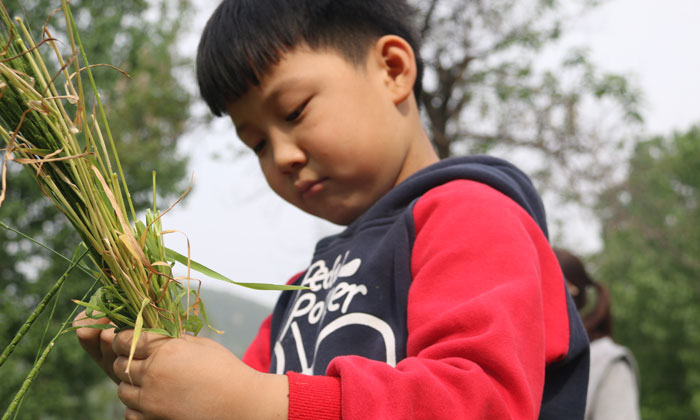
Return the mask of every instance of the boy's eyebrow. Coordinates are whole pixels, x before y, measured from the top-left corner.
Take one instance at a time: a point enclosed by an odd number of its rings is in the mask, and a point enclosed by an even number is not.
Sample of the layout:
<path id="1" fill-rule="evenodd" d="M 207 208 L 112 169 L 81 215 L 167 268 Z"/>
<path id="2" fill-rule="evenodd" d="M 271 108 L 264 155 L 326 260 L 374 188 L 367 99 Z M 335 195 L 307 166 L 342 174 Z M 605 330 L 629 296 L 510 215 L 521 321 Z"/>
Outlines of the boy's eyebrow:
<path id="1" fill-rule="evenodd" d="M 271 89 L 269 89 L 269 93 L 265 94 L 263 101 L 267 102 L 277 98 L 286 90 L 290 87 L 299 83 L 304 78 L 296 74 L 295 74 L 275 83 Z"/>

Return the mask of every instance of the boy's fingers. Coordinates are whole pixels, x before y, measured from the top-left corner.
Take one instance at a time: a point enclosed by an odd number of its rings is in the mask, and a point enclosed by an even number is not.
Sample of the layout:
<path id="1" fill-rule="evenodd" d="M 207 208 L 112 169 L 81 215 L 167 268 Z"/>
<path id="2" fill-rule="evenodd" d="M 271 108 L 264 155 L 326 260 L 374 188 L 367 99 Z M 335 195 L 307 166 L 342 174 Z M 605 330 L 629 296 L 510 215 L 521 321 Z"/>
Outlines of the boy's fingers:
<path id="1" fill-rule="evenodd" d="M 113 341 L 116 335 L 114 327 L 110 329 L 100 330 L 100 335 L 101 345 L 103 348 L 112 352 L 111 346 L 112 348 Z"/>
<path id="2" fill-rule="evenodd" d="M 134 419 L 143 419 L 142 414 L 137 410 L 139 406 L 141 387 L 134 386 L 127 382 L 121 382 L 118 387 L 118 396 L 127 408 L 125 415 L 125 419 L 129 420 Z"/>
<path id="3" fill-rule="evenodd" d="M 106 324 L 110 323 L 109 319 L 107 318 L 94 319 L 87 317 L 86 313 L 87 312 L 83 311 L 74 318 L 72 325 L 75 327 L 80 327 L 97 324 Z M 101 330 L 93 328 L 79 328 L 75 331 L 79 339 L 88 339 L 96 337 L 99 335 Z"/>
<path id="4" fill-rule="evenodd" d="M 86 312 L 87 311 L 83 310 L 74 318 L 72 325 L 76 327 L 84 325 L 89 324 L 90 319 L 87 317 Z"/>
<path id="5" fill-rule="evenodd" d="M 112 346 L 115 335 L 114 329 L 110 329 L 106 330 L 102 330 L 100 334 L 100 351 L 103 358 L 110 359 L 105 362 L 111 363 L 116 356 L 114 353 Z"/>
<path id="6" fill-rule="evenodd" d="M 73 326 L 80 326 L 98 324 L 106 324 L 110 322 L 108 318 L 105 317 L 96 319 L 88 317 L 85 310 L 84 310 L 75 317 L 73 322 Z"/>
<path id="7" fill-rule="evenodd" d="M 145 419 L 144 415 L 140 412 L 131 408 L 127 407 L 125 411 L 125 420 L 143 420 Z"/>
<path id="8" fill-rule="evenodd" d="M 135 359 L 146 359 L 151 353 L 168 339 L 168 337 L 159 334 L 155 334 L 146 332 L 142 332 L 138 340 L 136 348 L 133 357 Z M 112 349 L 118 355 L 128 357 L 131 351 L 131 348 L 134 330 L 123 330 L 113 338 Z"/>
<path id="9" fill-rule="evenodd" d="M 143 368 L 145 363 L 143 360 L 133 359 L 129 367 L 129 373 L 127 374 L 126 370 L 128 363 L 128 357 L 121 356 L 116 358 L 113 364 L 114 373 L 120 381 L 136 386 L 142 386 L 142 380 Z"/>
<path id="10" fill-rule="evenodd" d="M 81 346 L 94 360 L 99 361 L 101 358 L 101 343 L 97 340 L 100 340 L 100 334 L 101 330 L 92 328 L 78 328 L 75 332 Z M 73 326 L 77 327 L 96 324 L 97 323 L 107 323 L 110 321 L 105 319 L 95 320 L 86 317 L 84 310 L 73 320 Z"/>

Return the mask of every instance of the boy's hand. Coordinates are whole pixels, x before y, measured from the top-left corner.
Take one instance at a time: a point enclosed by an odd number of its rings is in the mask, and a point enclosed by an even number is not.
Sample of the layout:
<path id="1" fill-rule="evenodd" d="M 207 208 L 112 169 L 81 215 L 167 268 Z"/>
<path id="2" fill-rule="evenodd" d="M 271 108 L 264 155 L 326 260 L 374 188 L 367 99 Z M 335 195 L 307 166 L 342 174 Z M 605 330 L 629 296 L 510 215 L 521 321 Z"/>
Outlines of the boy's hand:
<path id="1" fill-rule="evenodd" d="M 112 345 L 115 335 L 114 329 L 108 329 L 80 328 L 75 331 L 79 341 L 82 347 L 90 356 L 107 374 L 117 384 L 120 382 L 113 370 L 113 364 L 117 356 L 112 349 Z M 83 326 L 95 324 L 110 324 L 109 318 L 104 318 L 96 320 L 87 317 L 84 310 L 73 320 L 73 326 Z"/>
<path id="2" fill-rule="evenodd" d="M 224 347 L 212 340 L 191 336 L 175 339 L 152 333 L 142 333 L 139 340 L 127 375 L 126 371 L 134 330 L 126 330 L 119 333 L 113 343 L 113 348 L 118 357 L 114 364 L 114 372 L 121 381 L 118 391 L 119 397 L 127 408 L 125 416 L 126 420 L 166 419 L 170 420 L 275 418 L 286 419 L 288 407 L 288 382 L 286 376 L 265 374 L 256 371 L 246 365 Z"/>

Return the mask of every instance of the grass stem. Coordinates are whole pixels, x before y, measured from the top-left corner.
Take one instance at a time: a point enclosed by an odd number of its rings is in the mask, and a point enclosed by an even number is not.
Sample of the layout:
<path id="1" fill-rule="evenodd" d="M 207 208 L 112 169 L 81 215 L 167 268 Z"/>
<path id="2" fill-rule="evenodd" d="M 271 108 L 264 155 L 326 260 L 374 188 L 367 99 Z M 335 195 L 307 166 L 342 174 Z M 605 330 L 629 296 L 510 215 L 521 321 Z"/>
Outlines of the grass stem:
<path id="1" fill-rule="evenodd" d="M 44 310 L 47 305 L 60 289 L 68 276 L 80 263 L 85 255 L 88 253 L 86 249 L 77 259 L 73 261 L 69 267 L 43 298 L 15 335 L 9 344 L 4 350 L 0 356 L 0 368 L 12 353 L 24 336 Z"/>

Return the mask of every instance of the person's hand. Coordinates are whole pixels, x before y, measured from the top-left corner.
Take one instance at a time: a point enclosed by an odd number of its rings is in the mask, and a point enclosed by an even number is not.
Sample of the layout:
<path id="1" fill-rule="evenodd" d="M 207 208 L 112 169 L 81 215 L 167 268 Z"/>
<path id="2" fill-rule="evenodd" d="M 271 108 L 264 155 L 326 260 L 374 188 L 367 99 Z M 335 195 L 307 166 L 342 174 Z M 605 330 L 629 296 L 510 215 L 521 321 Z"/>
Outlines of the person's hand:
<path id="1" fill-rule="evenodd" d="M 120 382 L 114 373 L 113 368 L 113 364 L 117 357 L 112 348 L 112 345 L 115 335 L 114 329 L 78 328 L 76 332 L 79 342 L 82 347 L 90 356 L 107 374 L 112 380 L 118 384 Z M 87 317 L 84 310 L 73 320 L 73 326 L 78 327 L 95 324 L 110 324 L 109 318 L 103 318 L 96 320 Z"/>
<path id="2" fill-rule="evenodd" d="M 190 336 L 175 339 L 152 333 L 141 333 L 128 372 L 126 373 L 134 330 L 126 330 L 117 334 L 112 346 L 118 357 L 114 364 L 114 372 L 121 381 L 118 391 L 119 397 L 126 406 L 125 420 L 163 419 L 174 420 L 218 419 L 287 418 L 288 402 L 288 382 L 286 376 L 260 373 L 247 366 L 223 346 L 209 339 Z"/>

